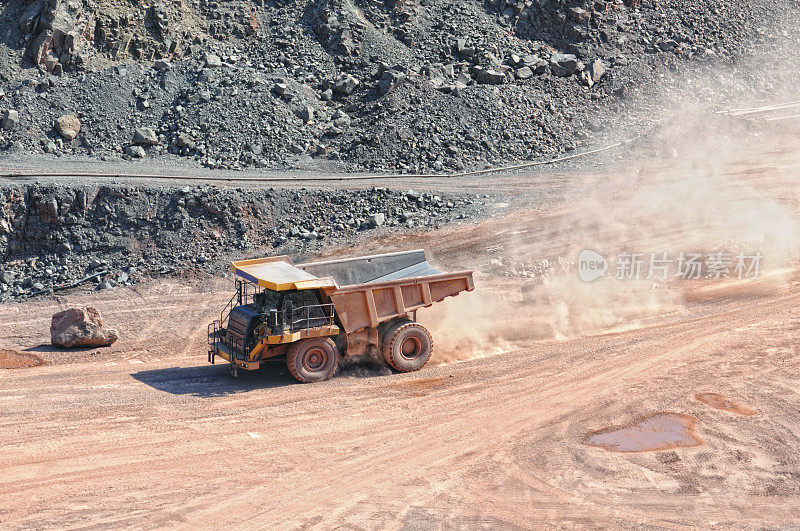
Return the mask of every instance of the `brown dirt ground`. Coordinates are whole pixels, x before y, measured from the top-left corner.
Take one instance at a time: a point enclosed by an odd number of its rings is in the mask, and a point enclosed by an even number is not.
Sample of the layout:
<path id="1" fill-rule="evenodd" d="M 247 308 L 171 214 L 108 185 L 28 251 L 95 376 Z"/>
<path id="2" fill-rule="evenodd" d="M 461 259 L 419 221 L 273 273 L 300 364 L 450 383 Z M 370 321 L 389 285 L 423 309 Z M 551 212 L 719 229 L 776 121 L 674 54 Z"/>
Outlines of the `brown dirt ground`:
<path id="1" fill-rule="evenodd" d="M 656 200 L 670 213 L 658 222 L 637 195 L 658 186 L 636 171 L 606 178 L 607 188 L 591 183 L 592 195 L 577 191 L 568 202 L 545 209 L 518 210 L 477 224 L 371 242 L 366 252 L 424 246 L 444 268 L 480 267 L 494 256 L 566 256 L 593 240 L 607 252 L 626 248 L 657 251 L 718 241 L 725 234 L 713 219 L 704 218 L 702 184 L 724 176 L 714 187 L 715 211 L 750 228 L 766 218 L 780 238 L 761 237 L 760 246 L 773 259 L 759 283 L 715 282 L 651 282 L 622 289 L 620 284 L 581 284 L 567 277 L 545 283 L 539 304 L 522 304 L 519 287 L 530 280 L 476 273 L 477 288 L 419 315 L 432 328 L 438 349 L 434 362 L 417 374 L 357 372 L 314 385 L 296 385 L 280 362 L 234 381 L 225 366 L 205 361 L 205 327 L 229 298 L 229 279 L 159 280 L 145 285 L 0 307 L 1 347 L 40 356 L 47 365 L 0 373 L 0 525 L 7 527 L 189 527 L 204 526 L 349 528 L 554 527 L 796 527 L 800 502 L 800 386 L 798 286 L 791 226 L 799 218 L 794 173 L 800 150 L 752 154 L 721 165 L 723 173 L 671 168 L 656 175 L 681 199 L 670 206 L 667 193 Z M 700 445 L 655 452 L 617 453 L 584 444 L 586 434 L 665 411 L 691 416 Z M 49 349 L 47 336 L 50 314 L 66 306 L 92 303 L 122 338 L 110 348 L 73 352 Z M 694 399 L 700 393 L 716 393 L 757 415 L 734 415 Z M 697 214 L 690 225 L 684 205 Z"/>
<path id="2" fill-rule="evenodd" d="M 34 354 L 26 353 L 21 353 L 8 350 L 0 350 L 0 369 L 13 369 L 34 367 L 43 364 L 43 360 Z"/>

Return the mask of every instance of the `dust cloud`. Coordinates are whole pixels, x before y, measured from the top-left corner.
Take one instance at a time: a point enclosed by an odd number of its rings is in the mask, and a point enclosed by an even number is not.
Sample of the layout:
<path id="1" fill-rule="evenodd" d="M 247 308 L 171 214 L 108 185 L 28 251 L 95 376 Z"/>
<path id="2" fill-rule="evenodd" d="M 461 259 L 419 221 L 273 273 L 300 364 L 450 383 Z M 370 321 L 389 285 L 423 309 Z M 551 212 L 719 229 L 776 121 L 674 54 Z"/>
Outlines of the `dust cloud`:
<path id="1" fill-rule="evenodd" d="M 427 309 L 420 310 L 417 317 L 432 333 L 434 340 L 433 353 L 430 364 L 444 364 L 500 354 L 514 350 L 516 346 L 511 340 L 518 315 L 518 305 L 490 291 L 477 290 L 474 292 L 461 294 L 454 298 L 448 299 Z"/>
<path id="2" fill-rule="evenodd" d="M 685 310 L 692 301 L 729 297 L 754 297 L 767 284 L 769 293 L 785 288 L 800 256 L 800 226 L 795 206 L 800 186 L 795 182 L 800 160 L 788 154 L 775 164 L 776 144 L 793 146 L 790 138 L 779 127 L 760 120 L 747 120 L 713 112 L 720 107 L 721 95 L 708 96 L 712 82 L 694 79 L 705 101 L 681 101 L 680 108 L 666 98 L 660 109 L 668 119 L 632 144 L 627 165 L 614 164 L 614 170 L 595 169 L 585 178 L 574 177 L 558 210 L 520 214 L 498 228 L 495 246 L 503 249 L 500 258 L 507 262 L 542 259 L 569 264 L 563 272 L 554 267 L 537 275 L 529 297 L 523 298 L 519 289 L 533 280 L 489 270 L 484 262 L 485 277 L 477 277 L 479 289 L 421 313 L 437 339 L 434 362 L 447 363 L 512 351 L 535 340 L 566 340 L 584 335 L 636 328 L 650 319 Z M 591 249 L 609 260 L 605 276 L 589 283 L 579 278 L 576 261 L 583 249 Z M 770 73 L 751 70 L 746 75 L 773 90 L 746 104 L 728 102 L 728 107 L 756 106 L 792 100 L 779 84 L 764 81 Z M 679 255 L 701 254 L 703 262 L 701 278 L 687 279 L 676 275 Z M 638 278 L 621 278 L 619 258 L 640 252 L 642 261 Z M 750 270 L 740 280 L 734 266 L 739 253 L 750 258 L 760 252 L 757 281 Z M 724 253 L 732 258 L 720 278 L 708 274 L 708 259 L 715 253 Z M 651 256 L 657 260 L 667 256 L 666 270 L 650 271 Z M 732 71 L 711 81 L 719 83 L 744 74 Z M 472 257 L 464 256 L 464 266 L 479 269 Z M 497 285 L 481 290 L 480 284 L 495 279 Z M 771 65 L 769 61 L 750 61 L 743 64 Z"/>

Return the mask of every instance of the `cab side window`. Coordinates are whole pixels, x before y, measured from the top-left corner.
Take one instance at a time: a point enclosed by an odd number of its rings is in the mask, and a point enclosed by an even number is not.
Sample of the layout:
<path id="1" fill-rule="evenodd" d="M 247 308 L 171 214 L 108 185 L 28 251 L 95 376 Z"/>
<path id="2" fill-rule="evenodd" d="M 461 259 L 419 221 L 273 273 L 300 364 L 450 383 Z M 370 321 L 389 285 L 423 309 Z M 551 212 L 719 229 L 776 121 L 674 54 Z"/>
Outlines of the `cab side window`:
<path id="1" fill-rule="evenodd" d="M 320 302 L 317 297 L 316 293 L 312 290 L 304 290 L 287 294 L 286 298 L 291 301 L 293 306 L 292 319 L 292 327 L 313 327 L 328 325 L 328 319 L 320 306 Z M 310 306 L 312 308 L 303 308 Z"/>
<path id="2" fill-rule="evenodd" d="M 294 308 L 298 308 L 306 306 L 316 305 L 320 304 L 314 292 L 310 290 L 303 290 L 301 291 L 293 292 L 286 295 L 286 296 L 293 304 Z"/>

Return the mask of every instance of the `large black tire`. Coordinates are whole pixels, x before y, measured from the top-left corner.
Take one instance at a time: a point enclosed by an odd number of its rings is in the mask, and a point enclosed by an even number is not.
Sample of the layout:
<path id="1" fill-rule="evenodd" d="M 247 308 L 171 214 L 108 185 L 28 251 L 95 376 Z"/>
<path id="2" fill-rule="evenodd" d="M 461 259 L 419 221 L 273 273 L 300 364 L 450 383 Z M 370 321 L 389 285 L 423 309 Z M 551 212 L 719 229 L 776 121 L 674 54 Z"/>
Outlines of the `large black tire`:
<path id="1" fill-rule="evenodd" d="M 432 355 L 433 345 L 432 337 L 426 328 L 415 322 L 401 322 L 387 331 L 382 348 L 384 358 L 389 365 L 400 372 L 411 372 L 419 370 L 426 364 Z"/>
<path id="2" fill-rule="evenodd" d="M 330 338 L 311 338 L 294 343 L 287 349 L 286 360 L 287 366 L 292 375 L 299 381 L 303 383 L 319 382 L 329 379 L 337 369 L 339 356 L 337 347 Z"/>

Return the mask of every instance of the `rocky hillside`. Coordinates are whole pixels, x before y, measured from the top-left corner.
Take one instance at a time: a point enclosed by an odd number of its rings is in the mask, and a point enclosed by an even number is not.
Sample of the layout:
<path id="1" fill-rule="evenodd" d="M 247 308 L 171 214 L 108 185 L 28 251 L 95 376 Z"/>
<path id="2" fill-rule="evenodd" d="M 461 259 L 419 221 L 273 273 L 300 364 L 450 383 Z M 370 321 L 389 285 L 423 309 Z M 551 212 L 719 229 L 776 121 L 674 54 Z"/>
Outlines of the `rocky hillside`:
<path id="1" fill-rule="evenodd" d="M 630 111 L 632 94 L 689 65 L 732 66 L 765 39 L 789 33 L 776 22 L 796 17 L 797 5 L 793 0 L 268 0 L 253 1 L 233 0 L 6 0 L 0 14 L 0 149 L 60 155 L 89 154 L 102 158 L 181 157 L 212 168 L 293 167 L 300 164 L 349 170 L 448 171 L 549 156 L 602 140 L 613 120 Z"/>
<path id="2" fill-rule="evenodd" d="M 397 192 L 376 188 L 358 191 L 272 190 L 247 190 L 203 186 L 178 189 L 113 186 L 63 186 L 34 184 L 0 189 L 0 300 L 21 299 L 69 286 L 85 277 L 92 277 L 89 285 L 104 288 L 119 284 L 131 285 L 144 277 L 198 270 L 214 273 L 226 271 L 231 259 L 248 255 L 285 254 L 296 256 L 312 253 L 323 245 L 341 245 L 357 241 L 360 233 L 388 233 L 445 223 L 482 214 L 486 209 L 486 198 L 473 195 L 441 196 L 411 191 Z"/>

